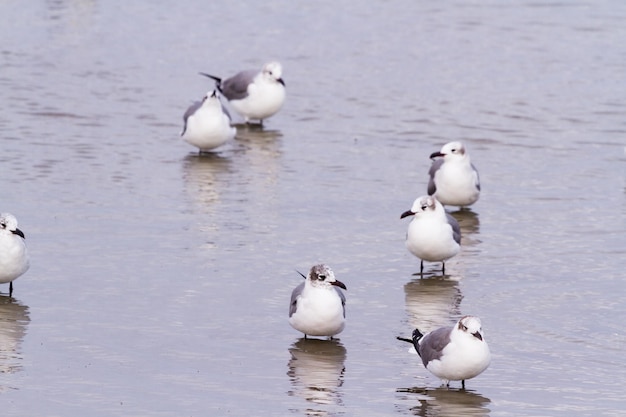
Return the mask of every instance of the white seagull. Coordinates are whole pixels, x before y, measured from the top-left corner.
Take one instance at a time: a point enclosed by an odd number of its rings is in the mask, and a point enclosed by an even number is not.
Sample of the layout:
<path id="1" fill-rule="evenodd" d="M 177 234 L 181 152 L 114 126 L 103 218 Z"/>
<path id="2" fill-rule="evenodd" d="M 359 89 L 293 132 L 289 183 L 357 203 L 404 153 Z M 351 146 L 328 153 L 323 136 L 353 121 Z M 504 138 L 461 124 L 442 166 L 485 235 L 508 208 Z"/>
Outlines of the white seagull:
<path id="1" fill-rule="evenodd" d="M 10 283 L 9 290 L 10 297 L 13 291 L 13 281 L 26 272 L 29 268 L 29 259 L 23 233 L 18 227 L 18 222 L 14 215 L 7 213 L 0 213 L 0 284 Z"/>
<path id="2" fill-rule="evenodd" d="M 264 119 L 269 118 L 280 110 L 286 98 L 285 84 L 282 78 L 282 65 L 276 61 L 265 64 L 261 71 L 255 70 L 242 71 L 227 79 L 223 80 L 219 77 L 204 73 L 199 73 L 216 81 L 217 88 L 229 102 L 238 114 L 242 114 L 247 124 L 252 120 L 259 120 L 262 125 Z"/>
<path id="3" fill-rule="evenodd" d="M 471 205 L 479 199 L 480 193 L 480 184 L 478 172 L 472 163 L 463 143 L 459 142 L 451 142 L 444 145 L 440 151 L 432 153 L 429 157 L 434 160 L 428 173 L 430 177 L 427 190 L 428 195 L 433 195 L 444 205 L 448 205 L 464 207 Z M 440 157 L 442 159 L 433 159 Z"/>
<path id="4" fill-rule="evenodd" d="M 473 316 L 464 316 L 452 327 L 442 327 L 424 335 L 417 329 L 413 330 L 412 339 L 398 337 L 398 339 L 412 344 L 422 360 L 424 366 L 433 374 L 444 381 L 445 385 L 449 386 L 450 381 L 462 381 L 462 388 L 465 389 L 465 380 L 473 378 L 477 376 L 487 369 L 490 364 L 491 358 L 490 350 L 482 332 L 480 318 Z"/>
<path id="5" fill-rule="evenodd" d="M 345 296 L 339 288 L 347 289 L 345 285 L 336 279 L 334 273 L 328 265 L 320 264 L 312 267 L 304 282 L 297 286 L 292 293 L 289 310 L 289 322 L 292 327 L 308 336 L 327 336 L 331 338 L 344 330 L 345 324 Z"/>
<path id="6" fill-rule="evenodd" d="M 406 246 L 409 251 L 420 259 L 420 273 L 423 273 L 423 261 L 436 262 L 442 261 L 442 273 L 445 274 L 445 261 L 458 254 L 460 250 L 461 232 L 458 222 L 449 214 L 445 210 L 441 204 L 434 196 L 421 196 L 415 200 L 411 209 L 403 213 L 400 218 L 414 215 L 413 219 L 409 225 L 406 240 Z"/>
<path id="7" fill-rule="evenodd" d="M 199 148 L 200 152 L 206 152 L 224 144 L 235 137 L 236 132 L 236 128 L 231 126 L 230 116 L 220 102 L 217 89 L 207 93 L 205 97 L 201 101 L 197 101 L 188 108 L 183 117 L 184 125 L 181 136 L 185 141 Z"/>

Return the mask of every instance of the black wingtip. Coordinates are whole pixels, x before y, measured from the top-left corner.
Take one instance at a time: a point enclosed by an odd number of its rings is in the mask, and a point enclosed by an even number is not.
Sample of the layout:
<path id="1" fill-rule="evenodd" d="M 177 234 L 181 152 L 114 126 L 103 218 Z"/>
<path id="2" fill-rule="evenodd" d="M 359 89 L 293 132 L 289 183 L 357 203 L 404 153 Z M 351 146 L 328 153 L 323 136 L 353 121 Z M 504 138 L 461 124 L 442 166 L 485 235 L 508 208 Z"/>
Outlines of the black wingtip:
<path id="1" fill-rule="evenodd" d="M 222 79 L 219 77 L 214 76 L 210 74 L 202 72 L 199 72 L 199 74 L 212 79 L 216 82 L 218 90 L 221 92 L 221 85 Z"/>
<path id="2" fill-rule="evenodd" d="M 412 336 L 412 341 L 416 348 L 416 350 L 419 343 L 419 342 L 424 335 L 417 328 L 413 331 Z"/>
<path id="3" fill-rule="evenodd" d="M 402 341 L 407 342 L 413 344 L 413 340 L 406 338 L 402 338 L 404 337 L 397 336 L 396 339 Z"/>
<path id="4" fill-rule="evenodd" d="M 412 342 L 415 349 L 419 356 L 421 357 L 421 355 L 419 347 L 419 342 L 424 335 L 417 328 L 413 331 L 412 336 Z"/>
<path id="5" fill-rule="evenodd" d="M 307 278 L 306 275 L 305 275 L 299 271 L 297 270 L 295 271 L 305 279 Z"/>

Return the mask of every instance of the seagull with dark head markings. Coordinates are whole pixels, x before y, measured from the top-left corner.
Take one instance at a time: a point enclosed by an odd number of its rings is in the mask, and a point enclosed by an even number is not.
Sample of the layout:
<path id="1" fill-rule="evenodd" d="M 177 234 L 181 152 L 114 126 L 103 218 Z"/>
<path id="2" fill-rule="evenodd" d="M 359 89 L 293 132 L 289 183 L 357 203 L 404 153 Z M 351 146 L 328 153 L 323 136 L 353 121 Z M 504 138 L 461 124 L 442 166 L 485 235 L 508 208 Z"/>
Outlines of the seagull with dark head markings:
<path id="1" fill-rule="evenodd" d="M 289 309 L 289 322 L 292 327 L 308 336 L 323 336 L 332 337 L 343 331 L 345 324 L 345 307 L 346 299 L 341 289 L 346 290 L 346 286 L 335 278 L 334 273 L 330 267 L 324 264 L 319 264 L 312 267 L 308 275 L 304 277 L 305 281 L 296 287 L 292 292 Z"/>
<path id="2" fill-rule="evenodd" d="M 433 162 L 429 171 L 428 195 L 434 196 L 444 205 L 449 205 L 463 207 L 474 204 L 479 198 L 481 189 L 478 172 L 472 163 L 463 143 L 456 141 L 445 144 L 440 151 L 432 153 L 430 156 Z"/>
<path id="3" fill-rule="evenodd" d="M 442 327 L 424 335 L 417 329 L 413 330 L 412 339 L 399 337 L 396 339 L 412 343 L 424 366 L 434 375 L 443 380 L 447 387 L 450 381 L 461 381 L 463 390 L 465 386 L 465 380 L 476 377 L 486 370 L 490 364 L 491 358 L 490 350 L 484 336 L 479 318 L 474 316 L 463 316 L 453 327 Z"/>
<path id="4" fill-rule="evenodd" d="M 406 240 L 406 247 L 411 253 L 420 259 L 420 273 L 423 273 L 423 261 L 436 262 L 442 262 L 442 273 L 445 274 L 445 261 L 459 253 L 461 240 L 461 231 L 458 222 L 449 214 L 445 210 L 436 198 L 431 196 L 421 196 L 415 200 L 410 210 L 402 213 L 401 218 L 414 216 L 408 228 Z"/>
<path id="5" fill-rule="evenodd" d="M 25 242 L 25 234 L 17 227 L 18 223 L 16 217 L 9 213 L 0 213 L 0 284 L 9 283 L 9 294 L 11 297 L 13 290 L 13 281 L 25 273 L 29 268 L 29 258 Z"/>
<path id="6" fill-rule="evenodd" d="M 205 73 L 201 74 L 214 80 L 218 89 L 229 102 L 235 111 L 245 118 L 246 124 L 253 120 L 259 120 L 262 125 L 264 120 L 272 116 L 280 110 L 286 98 L 285 82 L 282 78 L 282 65 L 278 62 L 270 62 L 265 64 L 261 71 L 255 70 L 248 70 L 240 72 L 231 77 L 224 80 L 219 77 Z"/>

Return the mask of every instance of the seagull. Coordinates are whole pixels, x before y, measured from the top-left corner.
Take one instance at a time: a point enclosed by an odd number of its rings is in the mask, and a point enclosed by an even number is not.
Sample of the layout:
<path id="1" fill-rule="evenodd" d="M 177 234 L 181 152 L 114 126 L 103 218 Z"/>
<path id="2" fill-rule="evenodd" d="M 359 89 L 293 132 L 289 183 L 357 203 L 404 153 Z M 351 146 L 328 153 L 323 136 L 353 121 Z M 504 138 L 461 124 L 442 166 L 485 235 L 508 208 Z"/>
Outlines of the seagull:
<path id="1" fill-rule="evenodd" d="M 229 140 L 233 139 L 236 133 L 236 128 L 232 127 L 230 123 L 230 116 L 221 104 L 217 89 L 207 93 L 205 97 L 201 101 L 197 101 L 188 108 L 183 117 L 184 125 L 181 135 L 182 139 L 199 148 L 200 152 L 206 152 L 224 144 Z"/>
<path id="2" fill-rule="evenodd" d="M 265 64 L 261 71 L 255 70 L 242 71 L 227 79 L 223 80 L 219 77 L 204 73 L 200 74 L 215 80 L 217 88 L 229 102 L 235 110 L 245 118 L 246 124 L 253 120 L 259 120 L 262 126 L 264 120 L 278 112 L 284 103 L 286 96 L 285 83 L 282 78 L 282 65 L 276 61 Z"/>
<path id="3" fill-rule="evenodd" d="M 463 143 L 459 142 L 451 142 L 444 145 L 440 151 L 432 153 L 429 157 L 434 160 L 428 173 L 430 177 L 427 189 L 428 195 L 434 196 L 444 205 L 448 205 L 464 207 L 471 205 L 479 199 L 480 191 L 480 184 L 478 172 L 472 163 Z M 440 157 L 442 159 L 434 159 Z"/>
<path id="4" fill-rule="evenodd" d="M 334 273 L 329 266 L 321 263 L 312 267 L 307 277 L 300 273 L 306 280 L 296 287 L 292 293 L 289 311 L 289 322 L 292 327 L 308 336 L 327 336 L 331 338 L 342 331 L 345 326 L 345 296 L 339 288 L 346 289 L 345 285 L 336 279 Z"/>
<path id="5" fill-rule="evenodd" d="M 14 215 L 7 213 L 0 213 L 0 283 L 10 283 L 9 290 L 9 296 L 11 296 L 13 291 L 13 281 L 26 272 L 30 268 L 29 259 L 25 241 L 24 233 L 18 227 L 18 222 Z"/>
<path id="6" fill-rule="evenodd" d="M 421 196 L 415 200 L 411 209 L 401 214 L 400 219 L 413 215 L 413 219 L 409 225 L 406 240 L 406 246 L 409 251 L 420 259 L 420 273 L 423 273 L 423 261 L 442 262 L 442 273 L 445 274 L 445 261 L 458 254 L 460 250 L 461 232 L 458 222 L 449 214 L 445 210 L 441 204 L 434 196 Z"/>
<path id="7" fill-rule="evenodd" d="M 397 339 L 411 343 L 421 358 L 424 365 L 431 373 L 444 381 L 445 385 L 449 387 L 449 382 L 461 380 L 463 389 L 465 389 L 465 380 L 473 378 L 477 376 L 487 369 L 490 364 L 491 358 L 490 350 L 482 332 L 481 321 L 477 316 L 463 316 L 453 327 L 442 327 L 424 335 L 417 329 L 413 330 L 412 339 L 397 337 Z"/>

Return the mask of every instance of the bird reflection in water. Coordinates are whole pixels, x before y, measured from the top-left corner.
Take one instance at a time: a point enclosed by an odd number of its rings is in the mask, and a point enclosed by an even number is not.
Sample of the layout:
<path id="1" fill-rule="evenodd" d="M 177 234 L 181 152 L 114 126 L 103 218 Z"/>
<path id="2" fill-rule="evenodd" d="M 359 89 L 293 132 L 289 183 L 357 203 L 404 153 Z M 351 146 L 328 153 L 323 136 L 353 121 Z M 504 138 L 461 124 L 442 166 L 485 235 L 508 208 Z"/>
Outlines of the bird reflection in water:
<path id="1" fill-rule="evenodd" d="M 480 222 L 478 214 L 470 209 L 464 208 L 449 213 L 456 219 L 460 226 L 462 239 L 461 244 L 461 252 L 465 251 L 469 247 L 481 242 L 474 236 L 480 234 Z"/>
<path id="2" fill-rule="evenodd" d="M 248 125 L 244 126 L 239 126 L 237 135 L 235 139 L 237 147 L 234 154 L 245 154 L 245 163 L 253 167 L 257 167 L 274 172 L 276 169 L 276 163 L 282 155 L 282 143 L 281 139 L 283 135 L 281 131 L 277 130 L 267 130 L 261 127 L 253 125 Z"/>
<path id="3" fill-rule="evenodd" d="M 419 404 L 410 408 L 410 412 L 414 415 L 423 417 L 454 416 L 458 416 L 485 417 L 489 416 L 490 410 L 488 407 L 490 403 L 489 399 L 471 390 L 459 389 L 450 389 L 443 387 L 434 389 L 428 388 L 412 387 L 414 388 L 398 388 L 397 393 L 405 393 L 401 399 L 412 401 L 417 398 Z M 399 410 L 404 414 L 405 410 Z"/>
<path id="4" fill-rule="evenodd" d="M 316 406 L 329 405 L 342 405 L 342 392 L 340 388 L 343 384 L 345 367 L 346 350 L 342 343 L 338 340 L 307 339 L 301 338 L 288 349 L 291 355 L 288 365 L 288 374 L 293 389 L 287 393 L 291 396 L 299 396 Z M 329 414 L 326 410 L 309 408 L 306 415 L 320 416 Z"/>
<path id="5" fill-rule="evenodd" d="M 199 208 L 210 207 L 220 201 L 222 190 L 227 187 L 223 185 L 224 181 L 233 170 L 231 159 L 227 157 L 217 154 L 203 154 L 191 153 L 184 158 L 183 165 L 183 172 L 186 192 L 196 202 Z"/>
<path id="6" fill-rule="evenodd" d="M 29 308 L 10 296 L 0 296 L 0 374 L 9 374 L 21 371 L 22 365 L 21 345 L 25 335 L 28 324 L 30 322 L 29 313 Z M 15 389 L 15 387 L 0 385 L 0 393 L 9 389 Z"/>
<path id="7" fill-rule="evenodd" d="M 274 146 L 279 144 L 279 140 L 283 135 L 281 131 L 276 129 L 267 129 L 257 124 L 249 124 L 247 125 L 242 125 L 238 126 L 237 139 L 244 143 L 253 142 L 257 144 L 263 144 L 267 146 Z"/>
<path id="8" fill-rule="evenodd" d="M 404 286 L 405 294 L 405 306 L 407 314 L 408 324 L 408 328 L 412 329 L 417 328 L 424 332 L 448 325 L 461 315 L 460 306 L 463 297 L 458 285 L 457 281 L 446 279 L 440 277 L 416 279 L 410 281 Z"/>

